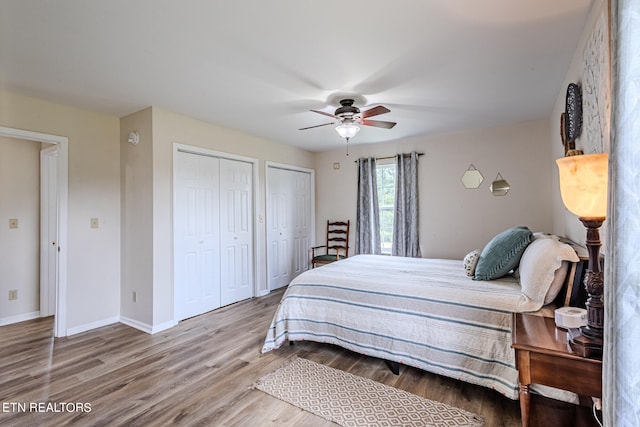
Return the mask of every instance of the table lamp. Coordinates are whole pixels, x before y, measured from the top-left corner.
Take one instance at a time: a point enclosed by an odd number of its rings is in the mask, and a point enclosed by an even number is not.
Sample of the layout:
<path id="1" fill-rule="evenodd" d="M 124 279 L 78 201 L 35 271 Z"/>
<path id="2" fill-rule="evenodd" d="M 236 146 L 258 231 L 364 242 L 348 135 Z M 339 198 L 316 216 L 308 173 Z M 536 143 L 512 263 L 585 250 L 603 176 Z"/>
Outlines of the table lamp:
<path id="1" fill-rule="evenodd" d="M 584 280 L 584 284 L 588 297 L 586 304 L 587 312 L 587 325 L 581 328 L 569 331 L 569 345 L 574 352 L 584 357 L 595 358 L 602 358 L 604 315 L 603 291 L 604 283 L 599 260 L 600 241 L 599 230 L 606 217 L 608 176 L 608 153 L 580 155 L 561 158 L 556 160 L 559 170 L 560 189 L 563 202 L 568 210 L 577 215 L 587 230 L 586 244 L 589 257 L 588 266 Z"/>

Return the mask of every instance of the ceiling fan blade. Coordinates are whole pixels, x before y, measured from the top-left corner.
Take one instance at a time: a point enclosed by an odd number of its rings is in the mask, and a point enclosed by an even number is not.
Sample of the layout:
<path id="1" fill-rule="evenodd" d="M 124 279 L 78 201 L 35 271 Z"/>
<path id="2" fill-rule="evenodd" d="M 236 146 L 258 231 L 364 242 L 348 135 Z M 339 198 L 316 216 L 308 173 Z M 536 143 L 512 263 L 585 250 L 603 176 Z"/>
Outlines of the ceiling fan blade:
<path id="1" fill-rule="evenodd" d="M 339 118 L 333 114 L 324 112 L 319 110 L 309 110 L 311 111 L 320 114 L 330 117 L 335 118 Z"/>
<path id="2" fill-rule="evenodd" d="M 383 106 L 377 106 L 372 108 L 361 113 L 361 118 L 365 118 L 383 114 L 388 113 L 391 111 L 387 108 Z"/>
<path id="3" fill-rule="evenodd" d="M 370 126 L 384 128 L 389 129 L 393 128 L 396 124 L 395 122 L 382 121 L 376 120 L 369 120 L 363 119 L 358 121 L 359 124 Z"/>
<path id="4" fill-rule="evenodd" d="M 310 126 L 311 127 L 306 127 L 298 129 L 299 130 L 306 130 L 308 129 L 320 127 L 335 124 L 340 122 L 329 122 L 331 123 L 326 123 L 318 125 Z"/>

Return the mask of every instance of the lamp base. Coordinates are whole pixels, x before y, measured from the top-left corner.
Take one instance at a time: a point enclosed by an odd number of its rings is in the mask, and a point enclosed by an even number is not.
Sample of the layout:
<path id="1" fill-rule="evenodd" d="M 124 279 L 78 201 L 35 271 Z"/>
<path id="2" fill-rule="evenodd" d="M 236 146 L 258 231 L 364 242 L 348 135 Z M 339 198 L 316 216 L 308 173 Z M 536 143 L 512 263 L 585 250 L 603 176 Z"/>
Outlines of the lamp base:
<path id="1" fill-rule="evenodd" d="M 583 357 L 601 360 L 603 352 L 603 340 L 602 336 L 593 336 L 589 331 L 588 326 L 578 329 L 568 329 L 568 341 L 572 351 L 577 354 Z"/>

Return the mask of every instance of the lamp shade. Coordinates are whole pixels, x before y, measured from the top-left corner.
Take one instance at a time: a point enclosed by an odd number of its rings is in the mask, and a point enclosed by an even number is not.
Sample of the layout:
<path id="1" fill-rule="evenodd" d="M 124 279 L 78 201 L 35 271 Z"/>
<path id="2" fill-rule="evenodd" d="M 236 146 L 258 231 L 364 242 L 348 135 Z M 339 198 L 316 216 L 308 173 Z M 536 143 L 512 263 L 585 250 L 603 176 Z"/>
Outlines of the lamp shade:
<path id="1" fill-rule="evenodd" d="M 336 127 L 336 130 L 341 137 L 347 139 L 347 140 L 355 136 L 360 129 L 358 126 L 352 123 L 346 123 Z"/>
<path id="2" fill-rule="evenodd" d="M 606 218 L 608 177 L 608 153 L 580 155 L 561 158 L 556 160 L 559 170 L 560 189 L 563 202 L 567 209 L 579 217 L 586 218 Z"/>

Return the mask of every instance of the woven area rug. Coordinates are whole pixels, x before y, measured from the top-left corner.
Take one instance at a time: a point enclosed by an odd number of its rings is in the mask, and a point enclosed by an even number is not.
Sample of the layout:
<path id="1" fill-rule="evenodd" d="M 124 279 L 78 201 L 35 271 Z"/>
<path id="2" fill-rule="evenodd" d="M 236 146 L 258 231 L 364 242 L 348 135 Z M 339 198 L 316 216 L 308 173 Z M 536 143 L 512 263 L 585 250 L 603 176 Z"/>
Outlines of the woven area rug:
<path id="1" fill-rule="evenodd" d="M 441 403 L 430 400 L 374 381 L 301 358 L 293 357 L 283 366 L 258 380 L 254 387 L 288 403 L 345 427 L 356 426 L 484 426 L 484 421 L 478 415 Z"/>

